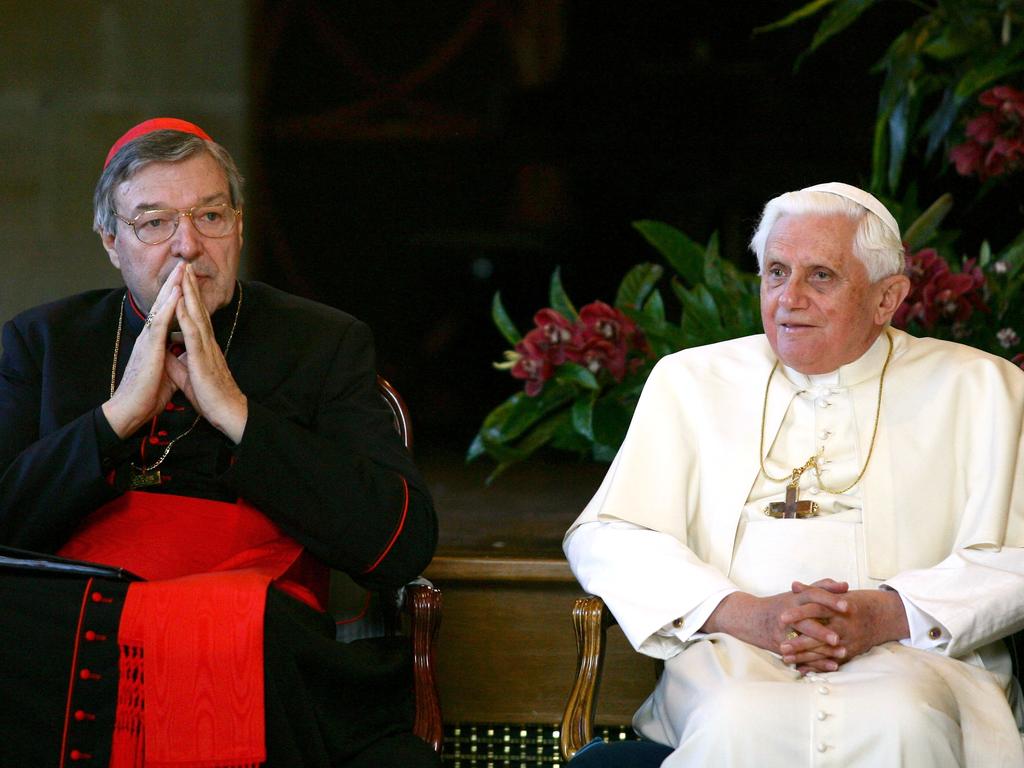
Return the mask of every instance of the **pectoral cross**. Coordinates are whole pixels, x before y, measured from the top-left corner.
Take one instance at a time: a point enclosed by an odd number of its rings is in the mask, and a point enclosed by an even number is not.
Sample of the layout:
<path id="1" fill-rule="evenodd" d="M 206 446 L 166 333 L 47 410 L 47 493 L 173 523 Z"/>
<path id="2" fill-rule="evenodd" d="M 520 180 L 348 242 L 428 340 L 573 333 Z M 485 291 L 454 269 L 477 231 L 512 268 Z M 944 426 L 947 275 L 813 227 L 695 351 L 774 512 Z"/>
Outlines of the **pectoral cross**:
<path id="1" fill-rule="evenodd" d="M 147 470 L 133 466 L 129 470 L 129 485 L 132 490 L 158 485 L 162 482 L 160 470 Z"/>
<path id="2" fill-rule="evenodd" d="M 815 502 L 804 500 L 798 502 L 798 493 L 800 478 L 803 472 L 810 467 L 815 465 L 817 456 L 813 456 L 803 467 L 793 469 L 791 481 L 786 485 L 785 502 L 772 502 L 765 508 L 764 512 L 767 516 L 784 519 L 802 519 L 818 515 L 818 506 Z"/>

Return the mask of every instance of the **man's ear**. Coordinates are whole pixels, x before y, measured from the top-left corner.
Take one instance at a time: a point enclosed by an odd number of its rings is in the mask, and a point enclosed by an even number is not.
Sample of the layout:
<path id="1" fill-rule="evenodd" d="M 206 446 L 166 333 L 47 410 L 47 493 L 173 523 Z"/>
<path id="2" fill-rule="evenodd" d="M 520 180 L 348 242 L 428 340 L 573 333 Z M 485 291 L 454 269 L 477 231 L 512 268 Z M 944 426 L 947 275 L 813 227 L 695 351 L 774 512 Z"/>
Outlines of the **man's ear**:
<path id="1" fill-rule="evenodd" d="M 104 247 L 112 264 L 115 268 L 120 269 L 120 258 L 115 248 L 116 233 L 101 232 L 99 236 Z"/>
<path id="2" fill-rule="evenodd" d="M 900 274 L 890 276 L 882 279 L 879 301 L 875 314 L 875 322 L 880 326 L 887 324 L 909 293 L 911 288 L 910 280 L 906 275 Z"/>

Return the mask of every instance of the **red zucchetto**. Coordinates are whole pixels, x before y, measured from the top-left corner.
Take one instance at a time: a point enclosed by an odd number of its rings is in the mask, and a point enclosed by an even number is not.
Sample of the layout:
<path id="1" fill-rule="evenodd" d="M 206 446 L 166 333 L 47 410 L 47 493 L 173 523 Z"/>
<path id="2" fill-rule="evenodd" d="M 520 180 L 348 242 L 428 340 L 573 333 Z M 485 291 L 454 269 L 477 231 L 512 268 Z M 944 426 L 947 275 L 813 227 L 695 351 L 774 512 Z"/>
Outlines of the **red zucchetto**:
<path id="1" fill-rule="evenodd" d="M 197 125 L 181 119 L 166 117 L 160 117 L 147 120 L 131 128 L 116 141 L 108 152 L 104 165 L 104 169 L 123 146 L 133 140 L 151 132 L 159 130 L 173 130 L 190 133 L 206 140 L 212 141 L 211 137 Z"/>

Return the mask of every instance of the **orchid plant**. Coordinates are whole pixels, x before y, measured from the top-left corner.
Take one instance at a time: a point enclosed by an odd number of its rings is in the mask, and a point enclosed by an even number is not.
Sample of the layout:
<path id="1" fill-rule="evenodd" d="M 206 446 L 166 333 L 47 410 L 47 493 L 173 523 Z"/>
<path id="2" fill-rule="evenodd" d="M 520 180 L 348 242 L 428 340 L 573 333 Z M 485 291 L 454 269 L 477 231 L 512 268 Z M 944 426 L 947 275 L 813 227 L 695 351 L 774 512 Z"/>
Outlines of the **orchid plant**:
<path id="1" fill-rule="evenodd" d="M 661 284 L 666 268 L 657 263 L 636 264 L 621 281 L 612 305 L 596 300 L 577 310 L 565 290 L 558 269 L 550 279 L 549 306 L 534 314 L 533 327 L 524 335 L 517 328 L 496 293 L 492 306 L 492 320 L 512 348 L 506 351 L 504 361 L 494 364 L 525 384 L 486 417 L 466 456 L 469 461 L 486 454 L 499 462 L 492 478 L 514 463 L 523 460 L 543 446 L 579 453 L 598 461 L 610 461 L 621 443 L 643 386 L 656 360 L 678 349 L 760 332 L 758 279 L 720 256 L 717 234 L 703 247 L 674 227 L 658 221 L 638 221 L 632 226 L 656 249 L 672 271 L 667 287 L 682 310 L 678 319 L 671 319 Z"/>
<path id="2" fill-rule="evenodd" d="M 1024 231 L 997 250 L 981 237 L 972 248 L 967 234 L 942 227 L 955 202 L 948 192 L 922 211 L 915 207 L 916 185 L 903 183 L 904 170 L 911 158 L 941 178 L 948 169 L 979 181 L 978 198 L 995 193 L 1024 172 L 1024 21 L 1018 0 L 934 0 L 914 23 L 895 38 L 877 68 L 885 73 L 875 122 L 871 188 L 901 222 L 912 290 L 893 318 L 893 324 L 908 331 L 966 343 L 1006 357 L 1024 368 L 1024 300 Z M 667 223 L 640 220 L 633 226 L 659 253 L 672 272 L 667 295 L 661 289 L 665 268 L 659 263 L 639 263 L 626 274 L 611 305 L 596 300 L 577 310 L 567 294 L 557 269 L 550 281 L 549 304 L 534 315 L 532 328 L 522 335 L 496 293 L 491 319 L 511 347 L 497 366 L 524 385 L 488 414 L 468 451 L 468 461 L 486 455 L 498 462 L 491 478 L 545 446 L 577 453 L 598 461 L 611 461 L 621 443 L 645 381 L 657 359 L 676 350 L 761 332 L 757 277 L 721 257 L 715 234 L 704 248 Z M 760 32 L 787 26 L 824 12 L 808 53 L 847 28 L 880 0 L 813 0 Z"/>

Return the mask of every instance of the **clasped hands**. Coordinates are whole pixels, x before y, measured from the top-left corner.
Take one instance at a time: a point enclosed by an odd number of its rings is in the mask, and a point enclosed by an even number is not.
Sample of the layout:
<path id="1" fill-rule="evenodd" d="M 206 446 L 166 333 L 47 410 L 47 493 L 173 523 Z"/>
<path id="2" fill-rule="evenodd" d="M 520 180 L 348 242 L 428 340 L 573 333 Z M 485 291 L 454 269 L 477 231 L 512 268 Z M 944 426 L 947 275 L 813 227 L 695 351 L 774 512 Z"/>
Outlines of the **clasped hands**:
<path id="1" fill-rule="evenodd" d="M 910 636 L 902 601 L 897 592 L 874 589 L 850 591 L 848 583 L 829 579 L 823 579 L 810 585 L 794 581 L 790 592 L 760 598 L 738 591 L 725 597 L 703 628 L 709 632 L 725 632 L 754 645 L 779 654 L 785 663 L 794 665 L 802 674 L 836 671 L 843 664 L 877 645 Z"/>
<path id="2" fill-rule="evenodd" d="M 247 400 L 234 380 L 215 335 L 209 313 L 203 303 L 198 282 L 190 265 L 179 263 L 168 276 L 154 300 L 146 325 L 137 339 L 121 380 L 114 394 L 102 407 L 107 420 L 119 437 L 126 438 L 164 409 L 175 392 L 181 390 L 202 417 L 237 444 L 241 439 L 248 416 Z M 177 357 L 167 350 L 167 340 L 172 324 L 176 320 L 184 338 L 185 352 Z"/>

